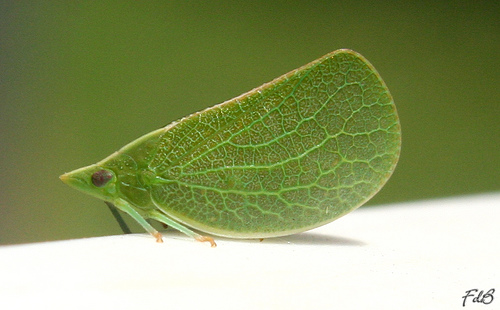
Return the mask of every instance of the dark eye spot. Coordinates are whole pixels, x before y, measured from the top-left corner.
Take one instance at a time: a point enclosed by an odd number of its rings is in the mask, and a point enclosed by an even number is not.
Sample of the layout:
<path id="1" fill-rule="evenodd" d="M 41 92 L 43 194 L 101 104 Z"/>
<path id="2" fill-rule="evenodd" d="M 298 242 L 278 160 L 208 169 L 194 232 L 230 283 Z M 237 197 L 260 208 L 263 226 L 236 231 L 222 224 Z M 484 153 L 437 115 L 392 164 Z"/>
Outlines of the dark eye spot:
<path id="1" fill-rule="evenodd" d="M 92 183 L 97 187 L 102 187 L 112 179 L 113 175 L 110 171 L 104 170 L 99 170 L 92 175 Z"/>

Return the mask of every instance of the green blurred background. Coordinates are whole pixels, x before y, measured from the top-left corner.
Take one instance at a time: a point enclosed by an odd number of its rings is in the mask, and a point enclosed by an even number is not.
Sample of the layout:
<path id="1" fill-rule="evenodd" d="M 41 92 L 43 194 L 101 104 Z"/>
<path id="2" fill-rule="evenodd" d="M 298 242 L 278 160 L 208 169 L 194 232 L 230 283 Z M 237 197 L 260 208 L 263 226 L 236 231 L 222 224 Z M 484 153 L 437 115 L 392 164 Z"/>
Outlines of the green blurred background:
<path id="1" fill-rule="evenodd" d="M 98 161 L 134 139 L 181 117 L 238 95 L 338 48 L 351 48 L 363 54 L 380 72 L 395 98 L 403 129 L 403 149 L 398 168 L 386 186 L 368 205 L 374 205 L 500 190 L 500 109 L 499 96 L 500 6 L 493 1 L 434 2 L 383 2 L 365 5 L 365 1 L 250 1 L 246 2 L 90 1 L 11 1 L 0 4 L 0 244 L 20 243 L 119 234 L 120 230 L 104 203 L 70 188 L 57 179 L 60 174 Z M 143 231 L 127 219 L 137 233 Z"/>

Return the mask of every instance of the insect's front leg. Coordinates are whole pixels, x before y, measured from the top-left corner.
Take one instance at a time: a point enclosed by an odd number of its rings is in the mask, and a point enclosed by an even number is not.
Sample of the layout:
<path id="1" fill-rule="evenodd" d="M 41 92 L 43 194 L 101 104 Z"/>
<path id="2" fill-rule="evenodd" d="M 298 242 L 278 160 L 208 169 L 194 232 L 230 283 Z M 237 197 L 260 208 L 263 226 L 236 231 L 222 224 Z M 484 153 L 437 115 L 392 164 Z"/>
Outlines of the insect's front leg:
<path id="1" fill-rule="evenodd" d="M 116 206 L 111 203 L 112 202 L 105 201 L 104 202 L 108 207 L 114 217 L 118 223 L 124 234 L 131 234 L 131 230 L 130 229 L 121 216 Z"/>
<path id="2" fill-rule="evenodd" d="M 122 199 L 119 199 L 114 202 L 116 207 L 122 211 L 128 214 L 135 220 L 149 233 L 153 236 L 155 237 L 157 242 L 161 243 L 163 242 L 161 233 L 160 233 L 155 229 L 136 211 L 129 203 Z"/>

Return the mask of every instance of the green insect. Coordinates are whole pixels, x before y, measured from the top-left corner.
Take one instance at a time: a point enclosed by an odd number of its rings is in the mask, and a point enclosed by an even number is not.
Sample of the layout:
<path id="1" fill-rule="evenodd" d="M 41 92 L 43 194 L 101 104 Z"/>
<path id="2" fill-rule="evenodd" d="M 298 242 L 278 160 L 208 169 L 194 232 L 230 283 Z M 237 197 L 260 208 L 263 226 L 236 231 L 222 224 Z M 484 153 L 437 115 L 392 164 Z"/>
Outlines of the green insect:
<path id="1" fill-rule="evenodd" d="M 69 185 L 112 204 L 132 217 L 161 243 L 162 236 L 146 219 L 152 219 L 172 227 L 199 241 L 206 241 L 215 246 L 213 238 L 195 233 L 191 228 L 208 234 L 233 238 L 267 238 L 299 233 L 328 223 L 356 209 L 377 193 L 390 177 L 399 158 L 401 143 L 401 131 L 396 109 L 388 89 L 372 65 L 363 56 L 353 51 L 344 49 L 332 52 L 304 66 L 233 99 L 196 113 L 142 136 L 98 163 L 64 174 L 59 178 Z"/>

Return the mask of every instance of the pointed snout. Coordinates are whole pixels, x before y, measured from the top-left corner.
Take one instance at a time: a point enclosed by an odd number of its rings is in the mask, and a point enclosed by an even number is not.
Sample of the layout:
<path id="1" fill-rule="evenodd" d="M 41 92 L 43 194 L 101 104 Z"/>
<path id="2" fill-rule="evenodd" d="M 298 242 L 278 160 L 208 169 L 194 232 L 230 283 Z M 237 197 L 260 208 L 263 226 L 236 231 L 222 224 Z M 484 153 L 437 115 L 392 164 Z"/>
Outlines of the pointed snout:
<path id="1" fill-rule="evenodd" d="M 72 172 L 67 172 L 69 173 L 62 174 L 59 178 L 62 182 L 72 187 L 76 187 L 78 185 L 76 184 L 82 183 L 76 175 Z"/>
<path id="2" fill-rule="evenodd" d="M 67 173 L 64 174 L 60 176 L 59 175 L 60 180 L 64 182 L 64 183 L 68 183 L 68 182 L 70 178 L 69 174 Z"/>
<path id="3" fill-rule="evenodd" d="M 82 189 L 82 187 L 86 187 L 88 182 L 85 180 L 90 180 L 89 173 L 91 173 L 91 171 L 89 171 L 88 167 L 82 167 L 84 168 L 77 169 L 70 172 L 65 173 L 60 176 L 59 177 L 61 181 L 70 186 Z"/>

